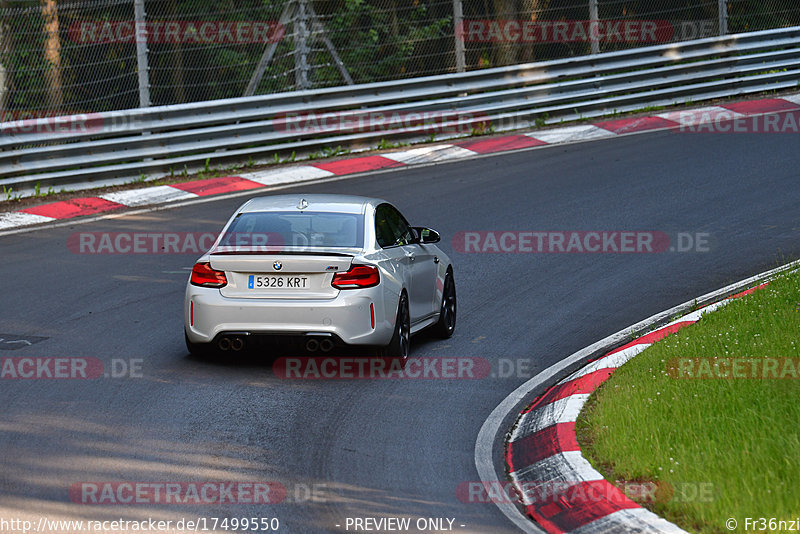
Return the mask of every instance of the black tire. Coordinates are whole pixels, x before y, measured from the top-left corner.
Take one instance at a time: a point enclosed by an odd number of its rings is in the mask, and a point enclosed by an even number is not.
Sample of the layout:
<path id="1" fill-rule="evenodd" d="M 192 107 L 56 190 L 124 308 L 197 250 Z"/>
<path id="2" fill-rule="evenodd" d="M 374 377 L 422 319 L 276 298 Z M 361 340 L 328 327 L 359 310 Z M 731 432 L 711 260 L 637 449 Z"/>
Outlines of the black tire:
<path id="1" fill-rule="evenodd" d="M 185 331 L 185 343 L 189 354 L 197 358 L 208 358 L 216 355 L 211 345 L 207 343 L 195 343 L 190 341 Z"/>
<path id="2" fill-rule="evenodd" d="M 457 308 L 456 290 L 452 270 L 448 270 L 443 287 L 442 305 L 438 322 L 433 326 L 433 333 L 438 337 L 444 339 L 450 338 L 453 334 L 456 326 Z"/>
<path id="3" fill-rule="evenodd" d="M 391 340 L 389 344 L 379 350 L 379 357 L 397 358 L 404 362 L 408 359 L 410 346 L 410 318 L 408 298 L 405 292 L 403 292 L 398 303 L 398 309 L 394 332 Z"/>

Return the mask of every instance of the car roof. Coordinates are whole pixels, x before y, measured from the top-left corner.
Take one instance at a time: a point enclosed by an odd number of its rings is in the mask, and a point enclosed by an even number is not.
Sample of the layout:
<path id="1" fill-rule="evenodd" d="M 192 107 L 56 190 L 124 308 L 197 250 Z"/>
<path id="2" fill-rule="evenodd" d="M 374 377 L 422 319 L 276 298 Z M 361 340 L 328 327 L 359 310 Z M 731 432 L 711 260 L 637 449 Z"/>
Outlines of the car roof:
<path id="1" fill-rule="evenodd" d="M 298 193 L 292 194 L 271 195 L 256 197 L 248 201 L 239 209 L 240 213 L 271 211 L 296 211 L 304 199 L 308 206 L 303 211 L 322 212 L 347 213 L 362 214 L 368 204 L 375 206 L 387 202 L 381 199 L 351 195 L 319 194 L 306 194 Z"/>

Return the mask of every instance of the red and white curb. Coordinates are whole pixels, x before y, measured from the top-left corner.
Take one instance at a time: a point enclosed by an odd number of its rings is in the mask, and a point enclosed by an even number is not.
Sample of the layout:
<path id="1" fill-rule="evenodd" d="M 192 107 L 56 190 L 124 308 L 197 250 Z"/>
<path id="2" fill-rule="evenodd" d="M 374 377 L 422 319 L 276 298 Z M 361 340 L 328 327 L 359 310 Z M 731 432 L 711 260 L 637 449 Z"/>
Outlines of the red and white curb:
<path id="1" fill-rule="evenodd" d="M 180 202 L 210 196 L 294 184 L 379 170 L 452 161 L 488 154 L 531 148 L 586 141 L 662 129 L 674 129 L 683 124 L 702 125 L 721 120 L 800 109 L 800 94 L 782 98 L 754 100 L 688 110 L 675 111 L 646 117 L 636 117 L 602 121 L 591 124 L 577 125 L 519 134 L 487 138 L 472 138 L 448 144 L 440 144 L 351 158 L 263 170 L 232 176 L 167 185 L 146 187 L 39 205 L 12 212 L 0 212 L 0 231 L 10 229 L 134 208 L 143 208 Z"/>
<path id="2" fill-rule="evenodd" d="M 616 369 L 657 341 L 697 321 L 702 315 L 727 304 L 729 300 L 752 292 L 756 287 L 704 307 L 675 320 L 608 353 L 558 382 L 521 414 L 507 444 L 506 457 L 510 477 L 514 483 L 528 515 L 549 533 L 621 532 L 632 531 L 643 533 L 684 533 L 682 529 L 640 506 L 603 477 L 582 455 L 575 433 L 575 423 L 589 395 L 611 376 Z"/>
<path id="3" fill-rule="evenodd" d="M 800 267 L 800 261 L 795 261 L 722 288 L 654 315 L 576 352 L 537 374 L 515 389 L 494 409 L 481 426 L 476 441 L 474 457 L 476 469 L 485 488 L 503 487 L 507 482 L 500 464 L 504 459 L 526 515 L 512 502 L 502 499 L 492 501 L 508 519 L 523 531 L 531 534 L 624 532 L 635 533 L 670 533 L 683 532 L 680 528 L 641 507 L 604 479 L 581 454 L 574 428 L 581 409 L 591 393 L 619 367 L 656 341 L 698 320 L 701 315 L 724 305 L 734 298 L 750 293 L 766 285 L 769 279 L 781 273 Z M 655 328 L 652 332 L 629 341 L 633 332 Z M 516 422 L 513 431 L 503 440 L 504 429 L 510 428 Z M 685 313 L 680 319 L 671 319 Z"/>

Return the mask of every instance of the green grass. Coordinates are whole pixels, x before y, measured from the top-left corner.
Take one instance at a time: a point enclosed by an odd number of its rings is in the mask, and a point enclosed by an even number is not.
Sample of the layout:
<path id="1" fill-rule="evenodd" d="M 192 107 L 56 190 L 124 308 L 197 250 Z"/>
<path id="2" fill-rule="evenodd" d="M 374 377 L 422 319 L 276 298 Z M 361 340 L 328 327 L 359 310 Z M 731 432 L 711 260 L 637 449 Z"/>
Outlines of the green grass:
<path id="1" fill-rule="evenodd" d="M 383 138 L 382 138 L 375 148 L 378 150 L 386 150 L 400 147 L 409 145 L 408 143 L 400 142 L 390 142 Z"/>
<path id="2" fill-rule="evenodd" d="M 592 395 L 578 421 L 577 430 L 584 456 L 611 482 L 638 481 L 659 488 L 654 497 L 640 503 L 691 532 L 726 533 L 725 520 L 735 518 L 743 532 L 745 516 L 795 520 L 800 511 L 800 378 L 677 378 L 676 358 L 711 358 L 706 364 L 729 362 L 726 358 L 762 359 L 767 358 L 800 358 L 800 275 L 795 273 L 777 278 L 770 285 L 703 317 L 699 322 L 656 343 L 622 367 Z"/>
<path id="3" fill-rule="evenodd" d="M 324 147 L 319 151 L 310 153 L 307 159 L 321 159 L 330 158 L 342 155 L 348 155 L 352 150 L 338 146 L 336 147 Z"/>
<path id="4" fill-rule="evenodd" d="M 20 194 L 13 194 L 13 187 L 6 188 L 6 186 L 2 186 L 2 194 L 5 198 L 3 199 L 8 202 L 21 200 L 24 197 Z"/>

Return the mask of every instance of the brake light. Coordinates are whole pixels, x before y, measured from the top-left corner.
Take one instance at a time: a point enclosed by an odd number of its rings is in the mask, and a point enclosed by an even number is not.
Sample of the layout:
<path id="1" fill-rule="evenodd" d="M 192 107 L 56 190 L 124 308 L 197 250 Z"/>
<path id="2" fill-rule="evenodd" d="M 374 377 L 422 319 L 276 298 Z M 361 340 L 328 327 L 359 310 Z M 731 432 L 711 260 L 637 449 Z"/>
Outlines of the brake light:
<path id="1" fill-rule="evenodd" d="M 228 284 L 224 271 L 220 271 L 212 269 L 209 262 L 197 262 L 192 269 L 191 284 L 197 286 L 215 288 L 221 288 Z"/>
<path id="2" fill-rule="evenodd" d="M 331 283 L 334 288 L 341 289 L 352 289 L 373 287 L 379 284 L 380 280 L 379 270 L 375 266 L 363 265 L 353 265 L 349 271 L 335 274 Z"/>

